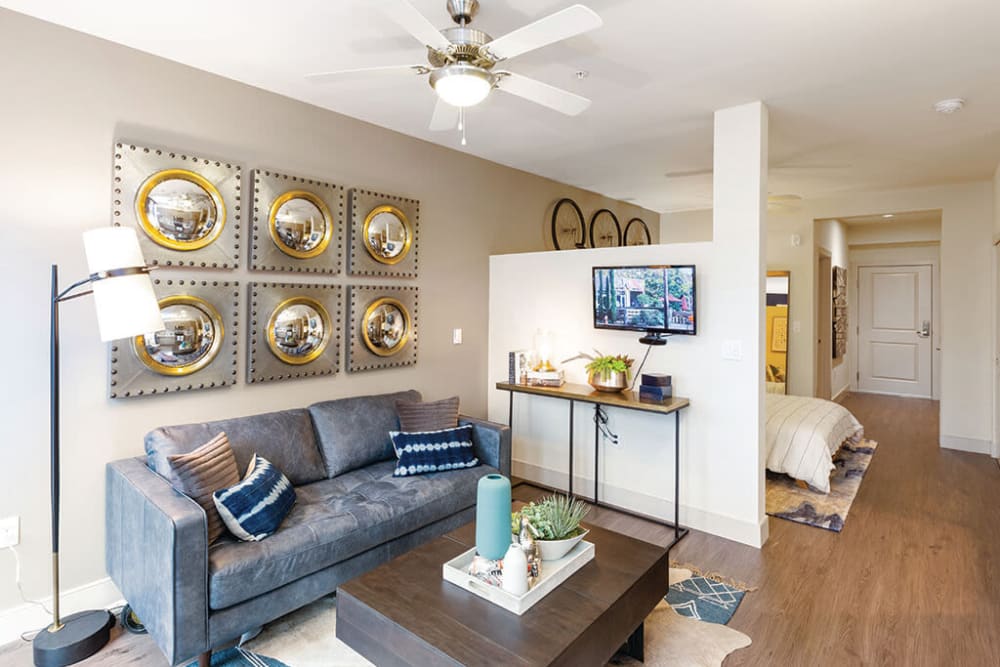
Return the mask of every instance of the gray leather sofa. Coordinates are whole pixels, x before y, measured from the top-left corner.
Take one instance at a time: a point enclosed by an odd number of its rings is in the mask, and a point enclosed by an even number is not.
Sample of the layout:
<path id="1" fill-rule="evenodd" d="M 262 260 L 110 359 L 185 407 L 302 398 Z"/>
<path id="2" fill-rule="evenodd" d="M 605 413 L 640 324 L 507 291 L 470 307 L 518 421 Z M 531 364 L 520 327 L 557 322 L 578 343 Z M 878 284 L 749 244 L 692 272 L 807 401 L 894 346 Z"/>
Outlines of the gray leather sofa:
<path id="1" fill-rule="evenodd" d="M 508 427 L 465 417 L 460 422 L 473 425 L 476 450 L 482 467 L 402 478 L 391 477 L 395 460 L 388 431 L 398 429 L 395 400 L 421 400 L 417 391 L 390 394 L 328 401 L 297 409 L 213 422 L 157 428 L 145 437 L 146 456 L 116 461 L 107 465 L 106 562 L 108 573 L 172 665 L 201 656 L 243 634 L 334 591 L 338 585 L 426 541 L 473 520 L 478 478 L 496 471 L 509 476 L 511 453 Z M 292 481 L 299 499 L 277 533 L 259 542 L 240 542 L 227 535 L 208 547 L 205 513 L 197 503 L 173 489 L 164 476 L 167 456 L 193 450 L 221 431 L 226 432 L 242 472 L 255 451 L 275 464 Z"/>

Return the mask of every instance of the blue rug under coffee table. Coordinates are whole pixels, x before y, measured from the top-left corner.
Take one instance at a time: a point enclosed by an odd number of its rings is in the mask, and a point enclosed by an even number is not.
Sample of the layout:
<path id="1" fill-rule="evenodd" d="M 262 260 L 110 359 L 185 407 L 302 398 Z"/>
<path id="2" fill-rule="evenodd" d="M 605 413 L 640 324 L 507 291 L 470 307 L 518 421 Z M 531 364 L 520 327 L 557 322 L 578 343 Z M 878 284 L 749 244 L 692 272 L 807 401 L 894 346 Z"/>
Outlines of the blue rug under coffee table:
<path id="1" fill-rule="evenodd" d="M 732 617 L 743 599 L 745 592 L 721 582 L 701 576 L 693 576 L 670 586 L 665 600 L 678 614 L 698 620 L 725 625 Z"/>
<path id="2" fill-rule="evenodd" d="M 286 663 L 267 657 L 239 647 L 235 647 L 212 654 L 211 667 L 289 667 Z M 190 662 L 187 667 L 197 667 L 198 661 Z"/>

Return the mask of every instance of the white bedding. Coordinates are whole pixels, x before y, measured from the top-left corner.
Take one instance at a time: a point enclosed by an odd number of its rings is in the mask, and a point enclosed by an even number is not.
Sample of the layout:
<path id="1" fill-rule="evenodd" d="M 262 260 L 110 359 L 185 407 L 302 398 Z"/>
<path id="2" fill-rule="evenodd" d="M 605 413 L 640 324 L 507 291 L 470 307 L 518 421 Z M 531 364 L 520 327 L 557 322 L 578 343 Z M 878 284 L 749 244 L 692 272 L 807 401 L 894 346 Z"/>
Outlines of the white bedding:
<path id="1" fill-rule="evenodd" d="M 767 469 L 779 473 L 783 473 L 807 483 L 816 490 L 826 493 L 830 490 L 830 473 L 835 467 L 831 458 L 845 441 L 861 439 L 863 427 L 849 411 L 837 403 L 818 398 L 773 394 L 765 394 L 766 410 L 766 425 Z"/>

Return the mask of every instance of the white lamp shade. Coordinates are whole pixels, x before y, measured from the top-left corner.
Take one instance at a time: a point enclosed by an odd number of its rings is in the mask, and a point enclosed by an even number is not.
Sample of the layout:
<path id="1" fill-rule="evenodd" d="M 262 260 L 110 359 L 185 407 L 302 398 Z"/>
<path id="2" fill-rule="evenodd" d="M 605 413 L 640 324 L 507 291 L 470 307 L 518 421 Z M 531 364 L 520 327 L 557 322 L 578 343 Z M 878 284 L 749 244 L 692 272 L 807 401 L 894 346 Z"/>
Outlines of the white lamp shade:
<path id="1" fill-rule="evenodd" d="M 149 275 L 144 272 L 98 279 L 91 283 L 97 313 L 100 336 L 104 342 L 160 331 L 164 328 L 159 306 Z M 110 227 L 84 232 L 84 243 L 91 274 L 118 269 L 146 266 L 133 229 Z"/>

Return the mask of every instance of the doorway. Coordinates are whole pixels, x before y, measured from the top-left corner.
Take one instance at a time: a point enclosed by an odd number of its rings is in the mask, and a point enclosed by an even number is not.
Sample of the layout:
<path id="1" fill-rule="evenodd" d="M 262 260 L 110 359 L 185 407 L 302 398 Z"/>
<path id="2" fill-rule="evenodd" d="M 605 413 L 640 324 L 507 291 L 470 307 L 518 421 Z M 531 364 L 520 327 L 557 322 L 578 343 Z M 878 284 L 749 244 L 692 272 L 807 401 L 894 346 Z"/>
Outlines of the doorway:
<path id="1" fill-rule="evenodd" d="M 832 258 L 830 253 L 822 248 L 817 248 L 817 261 L 818 273 L 816 284 L 816 300 L 817 314 L 816 319 L 817 345 L 815 358 L 816 366 L 814 395 L 819 398 L 831 400 L 832 328 Z"/>
<path id="2" fill-rule="evenodd" d="M 932 291 L 933 269 L 931 265 L 896 266 L 861 266 L 858 273 L 859 323 L 858 353 L 858 390 L 864 392 L 930 398 L 932 394 Z"/>

